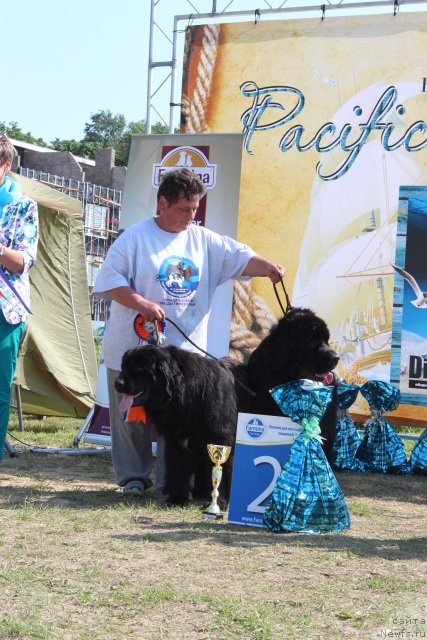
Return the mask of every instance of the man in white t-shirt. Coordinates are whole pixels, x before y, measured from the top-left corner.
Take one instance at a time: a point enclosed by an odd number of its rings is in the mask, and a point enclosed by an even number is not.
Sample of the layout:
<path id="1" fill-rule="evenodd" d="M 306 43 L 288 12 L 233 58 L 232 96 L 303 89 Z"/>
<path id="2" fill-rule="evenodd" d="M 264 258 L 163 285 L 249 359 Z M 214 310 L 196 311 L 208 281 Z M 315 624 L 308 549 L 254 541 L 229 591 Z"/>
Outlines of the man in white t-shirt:
<path id="1" fill-rule="evenodd" d="M 284 276 L 284 267 L 255 254 L 248 246 L 193 223 L 201 198 L 205 192 L 203 184 L 195 174 L 186 168 L 166 173 L 158 189 L 156 217 L 145 219 L 125 230 L 110 248 L 97 278 L 93 292 L 96 296 L 111 299 L 112 303 L 103 341 L 104 359 L 107 369 L 113 464 L 118 484 L 127 495 L 142 495 L 145 489 L 153 485 L 150 477 L 152 469 L 151 438 L 150 428 L 138 422 L 125 422 L 119 409 L 120 395 L 115 391 L 114 383 L 120 371 L 122 356 L 128 349 L 138 345 L 142 337 L 147 338 L 146 333 L 137 335 L 135 319 L 138 314 L 144 317 L 143 331 L 150 331 L 150 327 L 169 318 L 196 344 L 203 349 L 207 349 L 207 328 L 212 299 L 217 286 L 230 279 L 243 279 L 255 276 L 268 277 L 275 283 Z M 197 351 L 171 323 L 166 323 L 167 344 Z M 156 484 L 160 489 L 163 484 L 163 442 L 159 437 Z"/>

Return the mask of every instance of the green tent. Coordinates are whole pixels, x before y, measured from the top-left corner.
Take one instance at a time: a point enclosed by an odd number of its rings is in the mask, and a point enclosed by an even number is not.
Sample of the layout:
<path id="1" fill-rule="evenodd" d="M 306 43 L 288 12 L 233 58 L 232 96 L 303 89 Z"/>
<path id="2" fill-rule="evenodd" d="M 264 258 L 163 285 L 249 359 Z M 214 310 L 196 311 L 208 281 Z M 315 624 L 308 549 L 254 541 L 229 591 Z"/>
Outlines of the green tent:
<path id="1" fill-rule="evenodd" d="M 11 174 L 19 183 L 23 193 L 38 203 L 40 233 L 38 248 L 37 261 L 30 271 L 32 313 L 27 322 L 25 335 L 22 343 L 14 383 L 20 385 L 23 412 L 46 415 L 85 417 L 95 401 L 97 367 L 91 323 L 89 296 L 87 281 L 82 212 L 82 203 L 37 181 Z"/>

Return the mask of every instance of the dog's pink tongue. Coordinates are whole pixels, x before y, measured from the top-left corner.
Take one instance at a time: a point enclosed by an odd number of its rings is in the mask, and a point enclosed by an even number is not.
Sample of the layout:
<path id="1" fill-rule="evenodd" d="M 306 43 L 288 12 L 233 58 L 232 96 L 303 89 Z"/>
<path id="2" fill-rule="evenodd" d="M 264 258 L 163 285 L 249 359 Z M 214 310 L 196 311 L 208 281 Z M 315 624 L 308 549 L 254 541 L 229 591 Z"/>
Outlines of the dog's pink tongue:
<path id="1" fill-rule="evenodd" d="M 327 385 L 327 386 L 332 384 L 334 379 L 334 375 L 332 372 L 329 372 L 325 373 L 320 376 L 324 384 Z"/>
<path id="2" fill-rule="evenodd" d="M 119 406 L 119 410 L 124 413 L 128 411 L 132 405 L 133 404 L 134 396 L 124 394 L 120 402 Z"/>

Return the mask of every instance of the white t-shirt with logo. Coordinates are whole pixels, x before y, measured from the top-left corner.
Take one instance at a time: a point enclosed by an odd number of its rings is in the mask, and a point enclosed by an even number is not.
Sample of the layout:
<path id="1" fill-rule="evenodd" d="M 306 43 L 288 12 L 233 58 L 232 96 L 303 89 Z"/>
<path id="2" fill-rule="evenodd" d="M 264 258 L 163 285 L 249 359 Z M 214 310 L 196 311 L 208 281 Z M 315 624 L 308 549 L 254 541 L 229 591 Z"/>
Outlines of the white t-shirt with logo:
<path id="1" fill-rule="evenodd" d="M 229 279 L 245 279 L 241 275 L 249 261 L 256 253 L 249 247 L 230 238 L 193 224 L 188 230 L 177 233 L 166 232 L 159 227 L 153 218 L 147 218 L 125 230 L 110 248 L 96 280 L 93 292 L 97 297 L 108 298 L 106 291 L 123 286 L 129 286 L 146 299 L 158 304 L 164 308 L 166 316 L 176 323 L 185 334 L 202 349 L 206 349 L 208 319 L 213 296 L 217 287 Z M 122 357 L 125 351 L 139 344 L 139 338 L 134 329 L 134 322 L 137 312 L 112 301 L 110 314 L 105 331 L 103 344 L 105 365 L 109 368 L 120 371 Z M 178 346 L 188 350 L 197 351 L 179 332 L 171 323 L 166 322 L 166 344 Z"/>

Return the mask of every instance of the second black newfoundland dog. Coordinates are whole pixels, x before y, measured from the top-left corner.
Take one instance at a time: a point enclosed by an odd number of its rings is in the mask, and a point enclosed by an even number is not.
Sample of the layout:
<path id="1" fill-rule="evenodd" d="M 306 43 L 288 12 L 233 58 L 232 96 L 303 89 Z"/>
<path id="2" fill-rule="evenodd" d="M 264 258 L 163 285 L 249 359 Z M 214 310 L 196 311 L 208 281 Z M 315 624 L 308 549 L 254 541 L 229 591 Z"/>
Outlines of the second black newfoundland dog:
<path id="1" fill-rule="evenodd" d="M 276 324 L 250 357 L 246 367 L 229 358 L 215 360 L 171 346 L 160 347 L 148 345 L 131 349 L 123 356 L 121 373 L 116 382 L 116 389 L 120 393 L 137 397 L 137 402 L 144 405 L 147 415 L 165 440 L 166 494 L 171 504 L 185 504 L 191 497 L 209 500 L 212 489 L 211 480 L 212 463 L 209 458 L 206 445 L 212 443 L 234 446 L 238 411 L 272 415 L 282 415 L 269 393 L 271 388 L 298 378 L 322 379 L 329 384 L 334 380 L 331 371 L 337 365 L 338 356 L 329 345 L 329 331 L 324 321 L 308 309 L 293 308 Z M 330 461 L 335 434 L 336 414 L 336 402 L 331 402 L 321 422 L 322 435 L 326 438 L 325 451 Z M 221 508 L 225 510 L 229 500 L 233 459 L 232 454 L 224 466 L 218 501 Z"/>
<path id="2" fill-rule="evenodd" d="M 269 334 L 252 353 L 248 362 L 248 385 L 257 395 L 253 398 L 251 412 L 268 415 L 283 415 L 269 392 L 274 387 L 294 380 L 304 378 L 318 381 L 335 386 L 335 376 L 331 373 L 338 363 L 339 357 L 329 345 L 329 330 L 325 322 L 309 309 L 293 308 L 271 329 Z M 331 466 L 333 462 L 333 445 L 336 433 L 337 405 L 336 388 L 332 398 L 320 423 L 322 435 L 325 439 L 323 445 L 325 453 Z"/>

